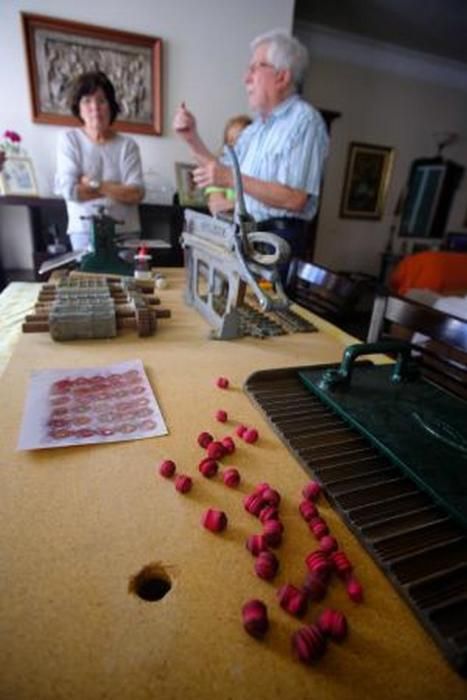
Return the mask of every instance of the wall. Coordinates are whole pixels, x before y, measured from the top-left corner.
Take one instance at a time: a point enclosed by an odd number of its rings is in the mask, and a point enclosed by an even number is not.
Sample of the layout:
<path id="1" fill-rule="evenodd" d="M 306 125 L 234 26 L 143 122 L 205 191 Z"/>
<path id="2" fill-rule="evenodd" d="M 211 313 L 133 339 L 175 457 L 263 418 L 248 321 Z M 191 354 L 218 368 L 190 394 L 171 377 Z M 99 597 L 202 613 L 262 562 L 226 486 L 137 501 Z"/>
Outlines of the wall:
<path id="1" fill-rule="evenodd" d="M 382 253 L 388 241 L 393 211 L 413 159 L 433 156 L 437 152 L 433 132 L 454 131 L 460 134 L 460 141 L 445 150 L 445 156 L 467 167 L 467 71 L 464 65 L 386 46 L 310 25 L 300 24 L 295 31 L 309 49 L 312 61 L 305 88 L 305 97 L 318 107 L 338 111 L 342 116 L 333 123 L 330 155 L 327 165 L 315 254 L 315 261 L 337 270 L 352 270 L 374 274 L 378 272 Z M 340 218 L 339 212 L 349 141 L 357 141 L 394 147 L 395 159 L 383 216 L 380 221 Z M 467 208 L 467 171 L 455 197 L 446 230 L 462 230 Z"/>
<path id="2" fill-rule="evenodd" d="M 242 79 L 248 60 L 249 43 L 254 36 L 275 27 L 291 28 L 294 0 L 253 0 L 237 3 L 226 0 L 115 0 L 82 0 L 78 3 L 73 0 L 0 0 L 0 105 L 0 133 L 10 128 L 21 134 L 23 143 L 34 163 L 41 196 L 52 194 L 56 142 L 59 128 L 54 126 L 32 124 L 29 94 L 20 18 L 20 11 L 41 14 L 161 37 L 163 41 L 163 117 L 164 129 L 162 137 L 134 135 L 141 148 L 144 171 L 154 170 L 171 186 L 175 185 L 174 162 L 188 160 L 188 149 L 171 131 L 171 120 L 176 107 L 183 99 L 197 116 L 201 132 L 210 147 L 216 148 L 220 145 L 224 121 L 230 116 L 248 109 Z M 8 212 L 9 231 L 12 219 L 17 221 L 19 236 L 24 229 L 24 217 L 18 212 Z M 4 228 L 0 212 L 0 228 Z"/>
<path id="3" fill-rule="evenodd" d="M 298 25 L 295 32 L 310 48 L 312 65 L 305 89 L 305 97 L 319 107 L 342 112 L 341 118 L 334 122 L 330 156 L 328 161 L 316 250 L 316 261 L 335 269 L 349 269 L 376 273 L 389 233 L 392 211 L 413 159 L 434 154 L 433 131 L 458 131 L 461 140 L 445 152 L 448 157 L 467 166 L 467 72 L 463 66 L 375 44 L 307 25 Z M 170 123 L 177 104 L 184 99 L 197 115 L 202 133 L 209 146 L 216 148 L 220 141 L 223 123 L 229 115 L 248 109 L 241 79 L 246 64 L 249 41 L 258 33 L 277 26 L 292 27 L 293 0 L 251 0 L 247 3 L 233 3 L 228 0 L 143 0 L 103 0 L 99 3 L 89 0 L 0 0 L 0 134 L 6 129 L 14 129 L 22 135 L 24 145 L 33 159 L 42 196 L 52 193 L 57 126 L 32 124 L 30 113 L 29 94 L 19 12 L 26 11 L 158 36 L 164 40 L 163 107 L 164 132 L 162 137 L 134 136 L 140 145 L 145 171 L 156 171 L 169 187 L 175 187 L 174 162 L 188 160 L 188 150 L 171 132 Z M 382 221 L 340 219 L 338 214 L 348 145 L 353 140 L 395 147 L 395 162 Z M 0 213 L 0 229 L 21 238 L 27 233 L 28 221 L 24 213 L 9 207 L 7 212 Z M 448 224 L 449 230 L 461 230 L 467 206 L 467 174 L 456 196 Z"/>

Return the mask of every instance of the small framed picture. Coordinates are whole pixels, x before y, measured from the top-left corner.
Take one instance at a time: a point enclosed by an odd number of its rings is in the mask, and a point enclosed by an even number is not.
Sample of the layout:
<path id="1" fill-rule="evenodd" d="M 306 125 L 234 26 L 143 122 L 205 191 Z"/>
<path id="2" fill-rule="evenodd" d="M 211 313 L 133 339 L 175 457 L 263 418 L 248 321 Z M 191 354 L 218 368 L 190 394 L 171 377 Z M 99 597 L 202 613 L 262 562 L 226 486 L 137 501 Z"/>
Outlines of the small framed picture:
<path id="1" fill-rule="evenodd" d="M 177 189 L 179 200 L 179 204 L 184 207 L 192 207 L 203 208 L 207 206 L 206 198 L 203 189 L 197 187 L 193 179 L 193 171 L 197 166 L 193 164 L 176 162 L 175 165 Z"/>
<path id="2" fill-rule="evenodd" d="M 351 142 L 349 148 L 348 157 L 340 210 L 340 217 L 345 218 L 382 219 L 386 195 L 391 173 L 394 155 L 394 148 L 370 144 Z"/>
<path id="3" fill-rule="evenodd" d="M 5 195 L 39 196 L 33 165 L 30 158 L 18 156 L 8 155 L 3 167 L 3 169 L 0 173 L 0 193 Z"/>

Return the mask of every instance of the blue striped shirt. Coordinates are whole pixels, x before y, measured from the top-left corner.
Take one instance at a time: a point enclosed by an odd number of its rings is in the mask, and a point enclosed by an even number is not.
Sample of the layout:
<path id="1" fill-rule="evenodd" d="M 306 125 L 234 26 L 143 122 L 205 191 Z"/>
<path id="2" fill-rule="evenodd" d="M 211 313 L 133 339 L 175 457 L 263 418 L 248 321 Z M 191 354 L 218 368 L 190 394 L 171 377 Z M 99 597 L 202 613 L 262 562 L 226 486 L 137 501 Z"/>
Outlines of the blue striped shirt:
<path id="1" fill-rule="evenodd" d="M 304 210 L 299 212 L 271 207 L 245 194 L 245 202 L 248 212 L 258 221 L 274 217 L 300 217 L 310 221 L 316 212 L 324 162 L 327 155 L 329 141 L 325 124 L 320 114 L 316 109 L 295 94 L 278 105 L 265 120 L 258 116 L 253 123 L 241 133 L 235 147 L 242 174 L 270 182 L 275 182 L 305 191 L 310 195 Z M 225 164 L 229 163 L 230 158 L 227 153 L 222 159 Z"/>

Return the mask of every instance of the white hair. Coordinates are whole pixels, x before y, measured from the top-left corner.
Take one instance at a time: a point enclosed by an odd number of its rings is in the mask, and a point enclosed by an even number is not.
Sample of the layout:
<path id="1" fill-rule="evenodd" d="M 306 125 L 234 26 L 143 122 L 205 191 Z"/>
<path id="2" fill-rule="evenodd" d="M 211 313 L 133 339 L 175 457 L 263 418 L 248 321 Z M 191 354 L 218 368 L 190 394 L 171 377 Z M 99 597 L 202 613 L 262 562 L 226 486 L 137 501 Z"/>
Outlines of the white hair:
<path id="1" fill-rule="evenodd" d="M 283 69 L 290 70 L 292 75 L 292 79 L 295 86 L 298 90 L 302 86 L 309 59 L 306 47 L 294 37 L 284 30 L 276 29 L 260 35 L 253 39 L 250 45 L 251 51 L 254 52 L 259 45 L 267 44 L 267 60 L 278 70 Z"/>

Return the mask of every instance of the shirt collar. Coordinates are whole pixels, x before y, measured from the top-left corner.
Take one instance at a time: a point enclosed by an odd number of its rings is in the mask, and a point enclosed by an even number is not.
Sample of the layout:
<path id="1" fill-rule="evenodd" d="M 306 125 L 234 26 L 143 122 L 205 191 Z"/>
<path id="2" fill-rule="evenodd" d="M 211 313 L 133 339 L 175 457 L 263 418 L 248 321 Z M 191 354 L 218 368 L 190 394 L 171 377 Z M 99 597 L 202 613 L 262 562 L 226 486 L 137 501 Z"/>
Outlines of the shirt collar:
<path id="1" fill-rule="evenodd" d="M 264 121 L 260 115 L 257 116 L 263 124 L 269 121 L 280 117 L 286 114 L 287 111 L 300 99 L 298 93 L 294 93 L 288 97 L 277 105 L 270 113 Z"/>

